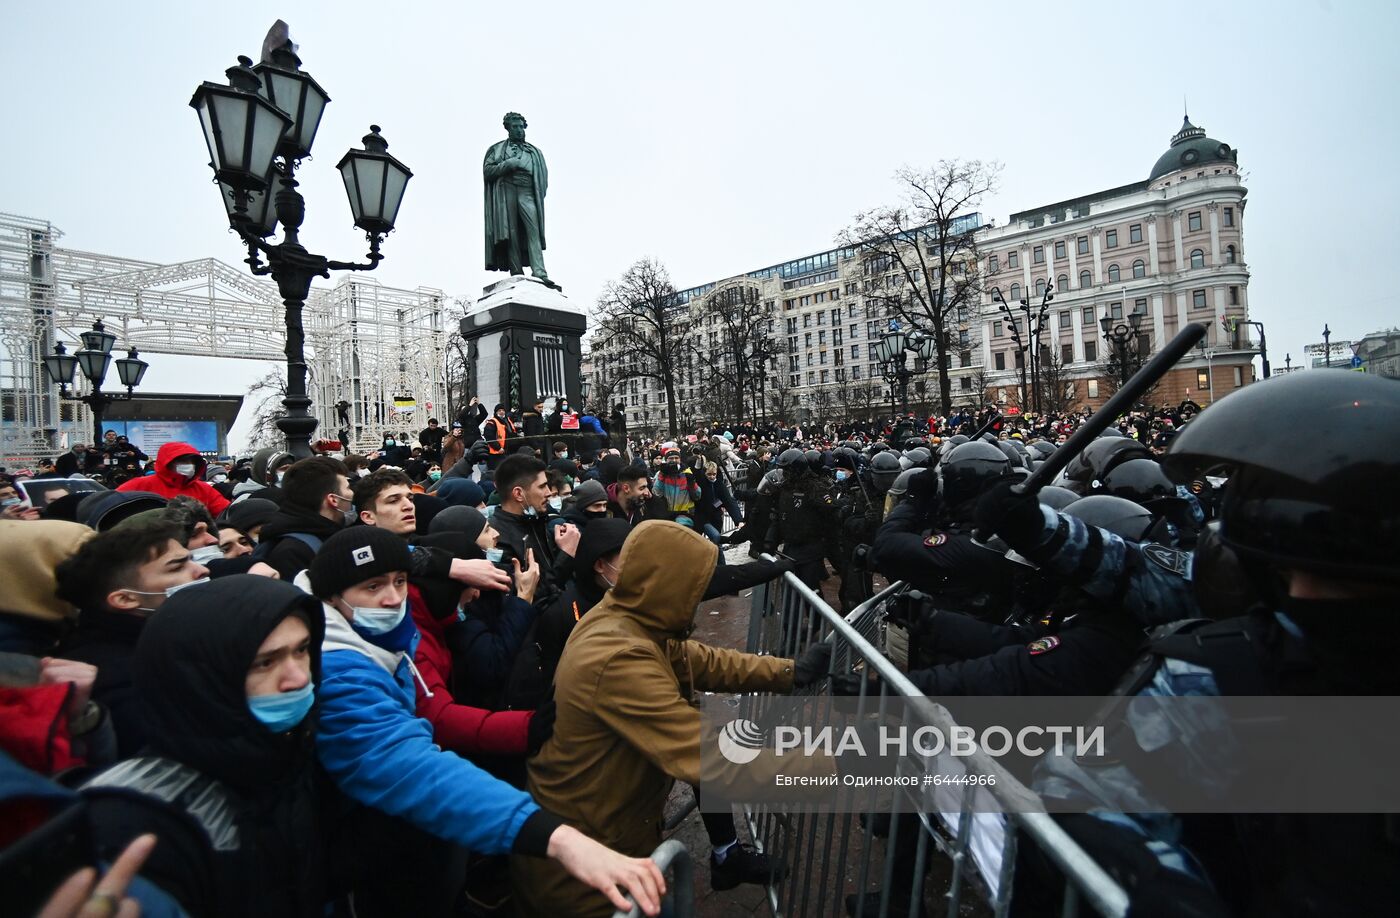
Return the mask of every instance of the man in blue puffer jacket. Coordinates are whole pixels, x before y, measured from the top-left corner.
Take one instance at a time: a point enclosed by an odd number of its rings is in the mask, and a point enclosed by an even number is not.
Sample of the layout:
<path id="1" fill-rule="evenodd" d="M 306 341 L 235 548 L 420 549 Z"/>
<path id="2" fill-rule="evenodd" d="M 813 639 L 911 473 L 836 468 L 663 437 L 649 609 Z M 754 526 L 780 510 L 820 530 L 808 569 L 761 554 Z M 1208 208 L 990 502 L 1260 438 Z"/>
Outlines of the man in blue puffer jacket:
<path id="1" fill-rule="evenodd" d="M 535 804 L 531 797 L 434 744 L 430 722 L 416 716 L 413 653 L 420 635 L 406 611 L 410 548 L 403 538 L 378 527 L 355 526 L 329 537 L 298 584 L 322 600 L 326 621 L 316 743 L 321 764 L 343 793 L 369 810 L 357 814 L 351 840 L 358 915 L 447 915 L 460 883 L 465 848 L 483 854 L 517 854 L 554 857 L 577 878 L 604 892 L 621 909 L 630 908 L 618 887 L 632 893 L 648 915 L 657 914 L 664 881 L 650 860 L 624 857 L 581 834 Z"/>

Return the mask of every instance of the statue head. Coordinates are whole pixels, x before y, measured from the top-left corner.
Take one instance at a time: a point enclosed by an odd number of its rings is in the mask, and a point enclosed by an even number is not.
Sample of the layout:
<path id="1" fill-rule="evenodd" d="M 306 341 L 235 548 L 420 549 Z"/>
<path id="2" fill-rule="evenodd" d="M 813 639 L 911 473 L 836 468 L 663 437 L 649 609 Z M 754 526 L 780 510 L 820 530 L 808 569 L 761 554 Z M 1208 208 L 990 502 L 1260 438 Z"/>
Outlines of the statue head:
<path id="1" fill-rule="evenodd" d="M 503 118 L 503 125 L 507 131 L 509 138 L 516 142 L 523 142 L 525 139 L 525 132 L 527 125 L 526 119 L 520 114 L 516 112 L 508 112 Z"/>

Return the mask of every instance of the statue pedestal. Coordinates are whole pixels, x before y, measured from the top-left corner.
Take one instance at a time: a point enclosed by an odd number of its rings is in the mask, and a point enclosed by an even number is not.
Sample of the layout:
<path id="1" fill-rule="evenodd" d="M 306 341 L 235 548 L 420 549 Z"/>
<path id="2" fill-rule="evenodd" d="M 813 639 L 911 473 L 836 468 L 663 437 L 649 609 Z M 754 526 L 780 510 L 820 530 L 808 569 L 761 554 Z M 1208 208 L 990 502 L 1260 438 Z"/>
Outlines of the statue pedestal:
<path id="1" fill-rule="evenodd" d="M 513 411 L 528 408 L 538 396 L 543 396 L 552 408 L 552 399 L 565 395 L 573 405 L 581 405 L 580 380 L 581 340 L 587 326 L 586 311 L 570 302 L 563 293 L 529 277 L 512 275 L 485 288 L 482 297 L 473 304 L 459 325 L 467 344 L 471 393 L 477 395 L 489 412 L 500 402 Z"/>

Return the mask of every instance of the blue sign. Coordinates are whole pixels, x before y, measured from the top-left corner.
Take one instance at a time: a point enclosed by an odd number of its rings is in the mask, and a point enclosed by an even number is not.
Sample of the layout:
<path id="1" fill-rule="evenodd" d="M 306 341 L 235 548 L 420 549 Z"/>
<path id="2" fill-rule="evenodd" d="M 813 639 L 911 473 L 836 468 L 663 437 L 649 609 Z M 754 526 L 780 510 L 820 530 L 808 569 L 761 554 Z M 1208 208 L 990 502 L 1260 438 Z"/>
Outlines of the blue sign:
<path id="1" fill-rule="evenodd" d="M 1360 368 L 1363 363 L 1362 359 L 1358 355 L 1353 355 L 1350 364 L 1352 368 Z"/>

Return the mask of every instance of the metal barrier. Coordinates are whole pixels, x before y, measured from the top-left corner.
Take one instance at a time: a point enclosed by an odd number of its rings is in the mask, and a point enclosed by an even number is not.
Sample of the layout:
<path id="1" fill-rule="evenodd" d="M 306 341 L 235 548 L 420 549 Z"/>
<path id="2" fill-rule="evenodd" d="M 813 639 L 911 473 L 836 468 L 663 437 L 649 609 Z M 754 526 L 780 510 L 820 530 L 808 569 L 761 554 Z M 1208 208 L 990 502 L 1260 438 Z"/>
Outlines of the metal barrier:
<path id="1" fill-rule="evenodd" d="M 650 857 L 664 875 L 671 868 L 672 879 L 668 886 L 670 901 L 670 918 L 692 918 L 695 912 L 693 868 L 692 858 L 685 846 L 678 840 L 670 839 L 665 841 L 652 852 Z M 629 911 L 615 911 L 613 918 L 641 918 L 641 908 L 634 903 Z"/>
<path id="2" fill-rule="evenodd" d="M 1059 915 L 1077 916 L 1081 900 L 1098 914 L 1114 918 L 1127 914 L 1128 896 L 1108 874 L 1044 812 L 1035 812 L 1038 799 L 1026 786 L 983 754 L 952 760 L 970 775 L 995 775 L 995 787 L 944 788 L 936 812 L 909 790 L 896 790 L 892 801 L 877 808 L 874 798 L 855 826 L 852 813 L 778 812 L 762 807 L 744 809 L 754 844 L 788 867 L 788 875 L 768 888 L 770 911 L 780 918 L 847 914 L 843 905 L 848 892 L 857 896 L 856 915 L 923 914 L 923 885 L 932 867 L 943 885 L 948 917 L 959 916 L 965 890 L 972 886 L 1000 918 L 1010 912 L 1018 844 L 1032 843 L 1062 873 L 1065 883 Z M 747 651 L 795 658 L 815 641 L 833 641 L 832 673 L 850 673 L 859 669 L 879 675 L 879 695 L 866 698 L 866 682 L 862 679 L 860 709 L 884 712 L 891 695 L 904 696 L 906 726 L 933 725 L 945 731 L 954 725 L 947 711 L 924 696 L 876 646 L 881 641 L 886 602 L 906 587 L 900 582 L 887 588 L 842 618 L 815 592 L 790 573 L 755 590 Z M 991 794 L 1004 802 L 1018 802 L 1020 811 L 1000 814 L 973 811 L 977 794 Z M 878 907 L 866 910 L 866 894 L 878 892 Z M 884 846 L 874 843 L 888 816 L 889 823 Z M 931 863 L 930 844 L 946 859 Z M 915 845 L 913 859 L 899 846 Z M 807 690 L 812 695 L 824 694 L 821 685 Z"/>

